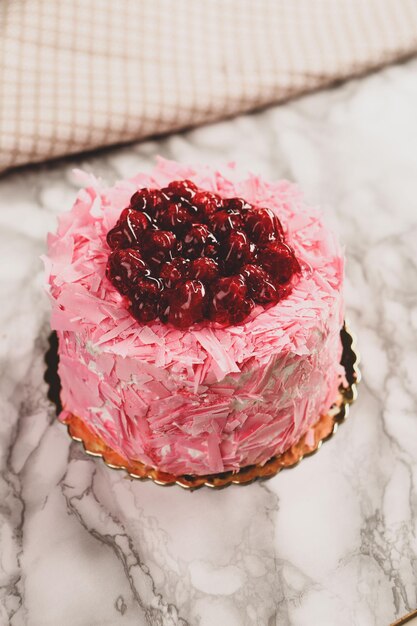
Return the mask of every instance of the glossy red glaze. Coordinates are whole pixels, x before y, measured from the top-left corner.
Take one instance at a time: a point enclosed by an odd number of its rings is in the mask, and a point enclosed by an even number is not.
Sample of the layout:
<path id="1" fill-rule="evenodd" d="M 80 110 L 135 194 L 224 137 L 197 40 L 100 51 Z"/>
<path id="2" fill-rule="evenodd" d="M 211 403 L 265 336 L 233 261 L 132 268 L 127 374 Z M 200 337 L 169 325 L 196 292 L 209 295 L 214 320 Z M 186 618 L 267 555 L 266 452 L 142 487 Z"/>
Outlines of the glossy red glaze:
<path id="1" fill-rule="evenodd" d="M 270 209 L 252 206 L 241 198 L 224 199 L 211 192 L 199 189 L 189 180 L 171 182 L 165 189 L 140 189 L 132 196 L 129 206 L 123 210 L 117 223 L 107 234 L 107 243 L 112 250 L 108 260 L 106 275 L 118 291 L 128 299 L 131 313 L 142 324 L 158 319 L 184 329 L 207 320 L 226 325 L 241 323 L 247 318 L 256 303 L 266 306 L 277 302 L 291 292 L 291 277 L 301 269 L 292 249 L 285 242 L 284 231 L 279 220 Z"/>

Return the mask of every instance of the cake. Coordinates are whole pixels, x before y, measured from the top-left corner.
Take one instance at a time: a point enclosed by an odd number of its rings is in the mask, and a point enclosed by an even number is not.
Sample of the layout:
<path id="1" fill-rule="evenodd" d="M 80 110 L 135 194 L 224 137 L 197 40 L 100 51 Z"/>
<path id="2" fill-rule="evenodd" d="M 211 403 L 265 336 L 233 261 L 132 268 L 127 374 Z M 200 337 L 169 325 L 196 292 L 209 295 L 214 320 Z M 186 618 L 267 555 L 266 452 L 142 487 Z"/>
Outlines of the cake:
<path id="1" fill-rule="evenodd" d="M 343 323 L 343 256 L 340 245 L 319 211 L 307 205 L 297 187 L 288 181 L 268 182 L 255 175 L 241 176 L 232 164 L 217 171 L 205 166 L 193 167 L 159 159 L 153 171 L 119 182 L 109 189 L 91 175 L 84 174 L 87 186 L 81 190 L 71 210 L 61 215 L 56 234 L 49 234 L 45 261 L 47 290 L 52 304 L 51 325 L 58 335 L 62 409 L 60 420 L 75 416 L 120 456 L 177 476 L 214 474 L 265 462 L 285 451 L 310 430 L 336 399 L 342 375 L 340 331 Z"/>

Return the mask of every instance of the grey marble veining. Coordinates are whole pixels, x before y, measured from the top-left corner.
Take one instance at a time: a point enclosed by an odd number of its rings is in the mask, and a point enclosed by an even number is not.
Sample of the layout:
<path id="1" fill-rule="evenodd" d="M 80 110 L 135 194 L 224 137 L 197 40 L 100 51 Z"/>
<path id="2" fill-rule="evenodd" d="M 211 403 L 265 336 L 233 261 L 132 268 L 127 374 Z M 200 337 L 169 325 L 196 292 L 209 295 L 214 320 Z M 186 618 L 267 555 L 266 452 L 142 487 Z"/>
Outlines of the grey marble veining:
<path id="1" fill-rule="evenodd" d="M 39 626 L 318 626 L 384 626 L 417 606 L 417 343 L 417 61 L 413 61 L 337 88 L 305 97 L 289 104 L 167 138 L 7 174 L 0 179 L 0 329 L 0 624 Z M 219 163 L 230 160 L 269 177 L 288 177 L 300 183 L 311 201 L 323 205 L 343 238 L 348 258 L 346 296 L 349 319 L 359 338 L 363 376 L 359 399 L 338 435 L 315 456 L 265 483 L 215 492 L 204 490 L 193 493 L 136 482 L 84 455 L 79 445 L 70 442 L 46 397 L 43 360 L 48 338 L 48 303 L 42 291 L 42 272 L 39 256 L 44 251 L 46 231 L 54 229 L 57 214 L 70 208 L 76 189 L 72 167 L 91 169 L 111 182 L 149 166 L 157 153 L 180 160 Z"/>

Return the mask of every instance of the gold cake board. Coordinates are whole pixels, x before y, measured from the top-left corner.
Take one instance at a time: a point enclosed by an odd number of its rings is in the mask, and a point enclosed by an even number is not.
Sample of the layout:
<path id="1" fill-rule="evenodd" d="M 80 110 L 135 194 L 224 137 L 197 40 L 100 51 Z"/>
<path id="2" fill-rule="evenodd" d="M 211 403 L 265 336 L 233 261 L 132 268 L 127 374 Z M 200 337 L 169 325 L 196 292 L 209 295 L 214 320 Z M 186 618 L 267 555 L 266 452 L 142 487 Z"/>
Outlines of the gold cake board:
<path id="1" fill-rule="evenodd" d="M 232 484 L 242 485 L 273 477 L 282 469 L 293 467 L 303 459 L 319 450 L 323 442 L 331 438 L 348 415 L 350 404 L 354 402 L 357 396 L 357 385 L 360 380 L 360 372 L 358 366 L 359 356 L 356 350 L 354 338 L 346 323 L 340 332 L 343 349 L 341 363 L 345 371 L 347 386 L 341 385 L 334 403 L 328 412 L 320 417 L 308 434 L 304 436 L 283 454 L 272 458 L 263 465 L 259 464 L 245 467 L 236 472 L 231 471 L 204 476 L 188 475 L 175 476 L 145 465 L 138 461 L 129 461 L 114 451 L 98 436 L 89 429 L 79 417 L 71 414 L 65 422 L 72 440 L 82 443 L 87 454 L 101 458 L 111 468 L 125 471 L 131 477 L 137 479 L 149 479 L 157 484 L 166 486 L 176 484 L 191 491 L 204 486 L 220 489 Z M 57 368 L 58 363 L 57 338 L 54 332 L 50 338 L 50 347 L 46 359 L 48 367 L 45 378 L 49 385 L 49 397 L 55 404 L 59 413 L 61 409 L 59 396 L 60 384 Z"/>
<path id="2" fill-rule="evenodd" d="M 405 624 L 409 624 L 409 626 L 416 625 L 417 623 L 417 609 L 416 609 L 399 619 L 392 623 L 391 626 L 404 626 Z"/>

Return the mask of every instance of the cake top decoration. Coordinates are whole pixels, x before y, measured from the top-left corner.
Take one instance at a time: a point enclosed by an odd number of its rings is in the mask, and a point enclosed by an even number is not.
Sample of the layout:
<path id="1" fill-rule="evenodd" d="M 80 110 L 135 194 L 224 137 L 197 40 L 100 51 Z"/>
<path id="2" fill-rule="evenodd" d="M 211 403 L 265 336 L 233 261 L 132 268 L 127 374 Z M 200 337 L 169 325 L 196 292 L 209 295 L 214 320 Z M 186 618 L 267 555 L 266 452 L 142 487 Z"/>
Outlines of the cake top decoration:
<path id="1" fill-rule="evenodd" d="M 191 180 L 175 180 L 162 189 L 142 188 L 133 194 L 128 207 L 123 210 L 116 224 L 107 234 L 107 242 L 112 251 L 107 262 L 106 275 L 113 285 L 126 299 L 126 306 L 138 322 L 147 323 L 156 319 L 182 329 L 204 321 L 217 323 L 226 326 L 243 322 L 257 304 L 265 306 L 275 304 L 290 294 L 293 279 L 300 271 L 300 266 L 291 247 L 286 242 L 283 228 L 279 219 L 270 209 L 253 205 L 239 197 L 223 198 L 218 194 L 198 188 Z"/>

